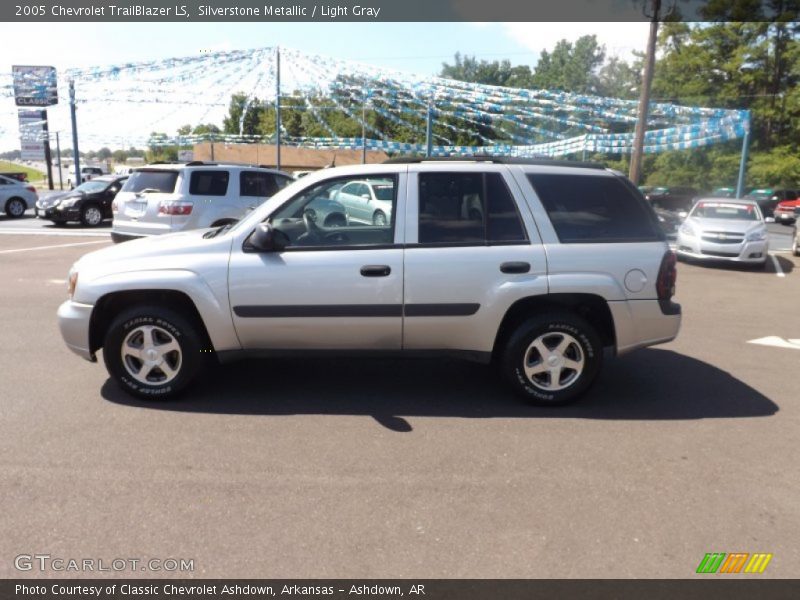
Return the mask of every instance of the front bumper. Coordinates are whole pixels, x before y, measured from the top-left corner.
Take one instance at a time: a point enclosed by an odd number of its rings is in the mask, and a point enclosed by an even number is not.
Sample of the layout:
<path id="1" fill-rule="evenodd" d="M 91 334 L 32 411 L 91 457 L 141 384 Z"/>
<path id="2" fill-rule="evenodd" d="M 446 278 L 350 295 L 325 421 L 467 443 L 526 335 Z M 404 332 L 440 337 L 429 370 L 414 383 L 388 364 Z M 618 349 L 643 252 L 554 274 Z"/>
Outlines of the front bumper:
<path id="1" fill-rule="evenodd" d="M 702 260 L 730 262 L 750 264 L 762 264 L 767 260 L 769 245 L 767 240 L 735 243 L 715 243 L 696 237 L 690 237 L 679 233 L 676 251 L 679 256 Z"/>
<path id="2" fill-rule="evenodd" d="M 75 302 L 67 299 L 59 308 L 57 313 L 59 326 L 63 340 L 69 349 L 83 358 L 92 362 L 96 362 L 96 357 L 89 347 L 89 332 L 91 315 L 94 306 Z"/>
<path id="3" fill-rule="evenodd" d="M 80 211 L 76 208 L 71 208 L 63 209 L 59 207 L 40 208 L 36 207 L 36 217 L 49 220 L 56 222 L 76 221 L 80 220 Z"/>

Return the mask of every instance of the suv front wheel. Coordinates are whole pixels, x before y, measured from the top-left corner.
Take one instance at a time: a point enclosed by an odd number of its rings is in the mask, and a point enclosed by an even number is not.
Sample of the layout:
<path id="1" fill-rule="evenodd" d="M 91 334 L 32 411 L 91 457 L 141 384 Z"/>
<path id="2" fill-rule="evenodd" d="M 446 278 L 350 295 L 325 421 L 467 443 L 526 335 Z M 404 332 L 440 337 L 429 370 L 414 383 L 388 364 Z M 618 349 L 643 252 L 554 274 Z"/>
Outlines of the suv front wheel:
<path id="1" fill-rule="evenodd" d="M 602 343 L 595 329 L 583 319 L 570 313 L 551 313 L 523 322 L 509 339 L 502 358 L 502 369 L 505 377 L 517 393 L 536 404 L 551 405 L 565 404 L 576 399 L 590 387 L 599 371 L 602 361 Z"/>
<path id="2" fill-rule="evenodd" d="M 126 391 L 141 398 L 150 399 L 160 399 L 175 395 L 187 386 L 193 380 L 201 365 L 202 342 L 195 329 L 190 322 L 171 310 L 160 306 L 145 306 L 131 309 L 120 314 L 109 327 L 103 347 L 103 355 L 107 370 L 114 380 Z"/>

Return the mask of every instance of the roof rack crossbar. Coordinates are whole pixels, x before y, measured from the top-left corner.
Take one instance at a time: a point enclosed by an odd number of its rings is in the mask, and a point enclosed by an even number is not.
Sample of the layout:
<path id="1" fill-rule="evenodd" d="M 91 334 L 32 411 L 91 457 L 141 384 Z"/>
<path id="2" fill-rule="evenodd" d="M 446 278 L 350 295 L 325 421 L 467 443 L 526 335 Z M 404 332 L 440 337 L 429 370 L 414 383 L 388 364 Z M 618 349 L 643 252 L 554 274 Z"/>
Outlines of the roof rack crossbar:
<path id="1" fill-rule="evenodd" d="M 497 164 L 524 165 L 547 166 L 561 166 L 577 168 L 602 169 L 607 168 L 603 164 L 592 162 L 567 160 L 547 158 L 531 158 L 488 156 L 479 156 L 459 157 L 454 156 L 448 157 L 399 157 L 386 160 L 383 164 L 417 164 L 427 162 L 485 162 Z"/>

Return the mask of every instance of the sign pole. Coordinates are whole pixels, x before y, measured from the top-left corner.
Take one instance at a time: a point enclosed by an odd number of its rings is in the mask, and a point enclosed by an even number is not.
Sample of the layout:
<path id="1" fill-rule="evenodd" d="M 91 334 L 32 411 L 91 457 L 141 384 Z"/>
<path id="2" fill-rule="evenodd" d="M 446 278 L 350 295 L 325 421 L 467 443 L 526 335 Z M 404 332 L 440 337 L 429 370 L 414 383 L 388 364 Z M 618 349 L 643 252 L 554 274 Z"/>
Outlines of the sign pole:
<path id="1" fill-rule="evenodd" d="M 43 120 L 42 133 L 43 131 L 44 149 L 48 185 L 48 190 L 54 190 L 52 167 L 52 158 L 49 138 L 48 115 L 47 110 L 41 111 Z"/>
<path id="2" fill-rule="evenodd" d="M 62 161 L 60 147 L 59 133 L 57 130 L 55 133 L 56 137 L 57 155 L 58 164 L 59 184 L 59 189 L 63 191 L 62 167 Z"/>
<path id="3" fill-rule="evenodd" d="M 78 143 L 77 125 L 76 118 L 76 110 L 75 95 L 74 80 L 71 79 L 69 83 L 70 108 L 72 129 L 73 152 L 75 177 L 77 185 L 82 184 L 81 178 L 80 163 Z"/>

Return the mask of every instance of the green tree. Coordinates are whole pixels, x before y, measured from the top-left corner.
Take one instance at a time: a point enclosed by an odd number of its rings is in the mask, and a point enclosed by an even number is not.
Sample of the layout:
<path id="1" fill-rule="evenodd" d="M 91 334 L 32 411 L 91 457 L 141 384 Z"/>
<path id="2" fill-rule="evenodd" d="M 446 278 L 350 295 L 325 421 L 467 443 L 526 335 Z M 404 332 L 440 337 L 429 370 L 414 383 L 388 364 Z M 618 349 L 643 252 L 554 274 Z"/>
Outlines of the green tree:
<path id="1" fill-rule="evenodd" d="M 587 35 L 577 39 L 574 44 L 564 39 L 558 42 L 552 52 L 543 49 L 533 73 L 532 82 L 535 87 L 542 89 L 554 89 L 577 93 L 594 93 L 597 88 L 597 69 L 602 65 L 605 55 L 605 48 L 598 43 L 595 35 Z"/>
<path id="2" fill-rule="evenodd" d="M 491 62 L 483 60 L 479 60 L 473 56 L 456 53 L 454 57 L 454 64 L 443 63 L 440 76 L 446 78 L 469 82 L 489 85 L 524 88 L 532 88 L 533 82 L 530 67 L 523 65 L 512 67 L 509 60 Z"/>
<path id="3" fill-rule="evenodd" d="M 252 135 L 258 135 L 261 116 L 265 108 L 257 97 L 249 98 L 245 93 L 237 93 L 232 95 L 229 107 L 228 115 L 224 118 L 223 125 L 223 132 L 229 134 Z"/>

